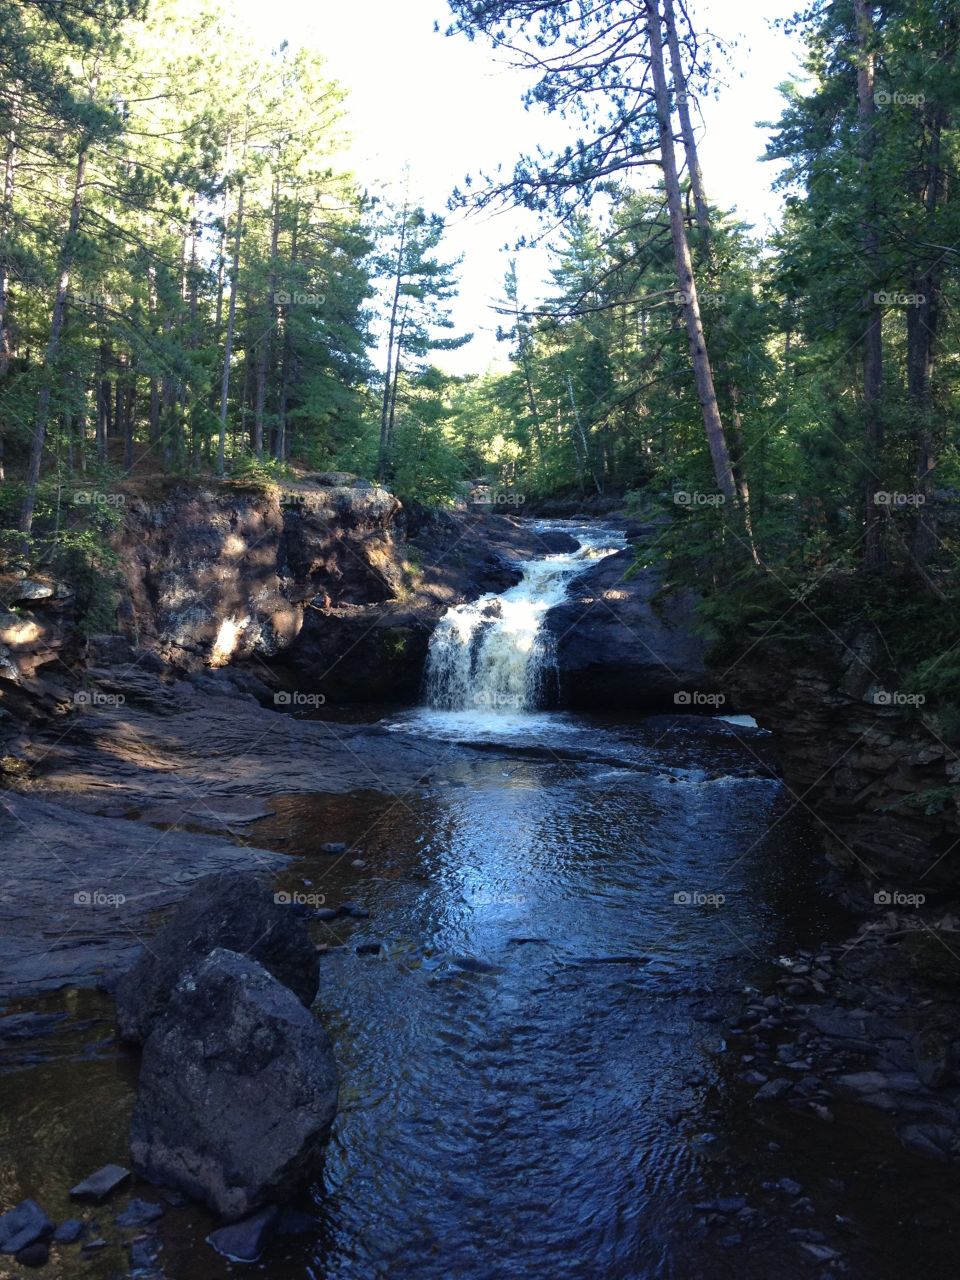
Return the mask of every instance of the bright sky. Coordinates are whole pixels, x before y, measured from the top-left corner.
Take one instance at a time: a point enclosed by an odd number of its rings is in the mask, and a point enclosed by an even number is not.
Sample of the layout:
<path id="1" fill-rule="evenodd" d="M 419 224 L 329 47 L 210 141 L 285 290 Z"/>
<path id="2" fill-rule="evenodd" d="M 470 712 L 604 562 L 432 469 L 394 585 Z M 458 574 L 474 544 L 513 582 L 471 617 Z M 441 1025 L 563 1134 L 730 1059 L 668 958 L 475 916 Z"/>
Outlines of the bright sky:
<path id="1" fill-rule="evenodd" d="M 313 47 L 327 58 L 331 75 L 348 89 L 353 168 L 370 191 L 400 195 L 409 167 L 411 195 L 432 211 L 444 212 L 450 192 L 469 173 L 490 172 L 501 162 L 508 173 L 520 152 L 565 141 L 571 136 L 560 121 L 522 108 L 523 77 L 495 59 L 488 42 L 443 37 L 433 26 L 445 27 L 450 13 L 443 0 L 302 0 L 232 0 L 250 35 L 272 47 L 283 41 Z M 799 43 L 771 26 L 774 19 L 793 15 L 798 0 L 691 0 L 695 23 L 734 46 L 715 99 L 703 102 L 702 164 L 710 198 L 723 207 L 734 208 L 762 234 L 777 219 L 781 200 L 769 190 L 776 168 L 759 160 L 767 135 L 755 122 L 778 118 L 781 102 L 776 85 L 799 72 Z M 508 256 L 502 248 L 522 233 L 536 233 L 534 220 L 512 212 L 482 219 L 451 215 L 446 244 L 450 258 L 463 254 L 460 295 L 454 313 L 460 331 L 474 330 L 475 341 L 436 360 L 452 373 L 478 372 L 505 361 L 505 349 L 493 337 L 497 321 L 490 304 L 499 298 Z M 533 302 L 540 291 L 547 263 L 544 253 L 533 250 L 517 257 L 523 302 Z"/>

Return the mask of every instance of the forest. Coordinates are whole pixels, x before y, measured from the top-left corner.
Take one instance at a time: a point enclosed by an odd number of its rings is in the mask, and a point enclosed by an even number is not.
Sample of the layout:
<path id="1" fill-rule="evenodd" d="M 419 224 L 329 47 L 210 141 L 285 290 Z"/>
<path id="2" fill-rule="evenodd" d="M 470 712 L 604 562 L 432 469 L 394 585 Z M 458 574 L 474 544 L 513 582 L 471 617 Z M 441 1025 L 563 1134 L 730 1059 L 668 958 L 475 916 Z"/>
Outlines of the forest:
<path id="1" fill-rule="evenodd" d="M 4 3 L 3 192 L 0 232 L 0 404 L 5 473 L 2 498 L 8 542 L 22 534 L 63 549 L 111 512 L 78 511 L 71 494 L 120 477 L 275 474 L 290 466 L 357 471 L 419 501 L 451 503 L 477 480 L 531 504 L 561 495 L 629 495 L 638 506 L 673 506 L 677 562 L 711 553 L 725 575 L 758 568 L 768 587 L 814 581 L 837 567 L 891 570 L 942 602 L 950 591 L 957 457 L 956 15 L 946 3 L 816 4 L 793 20 L 806 41 L 808 82 L 783 86 L 783 115 L 772 123 L 769 156 L 788 162 L 778 181 L 787 193 L 783 226 L 768 242 L 710 201 L 693 120 L 724 53 L 693 27 L 684 7 L 667 4 L 657 32 L 640 9 L 547 4 L 452 4 L 450 37 L 482 38 L 536 76 L 530 105 L 570 115 L 577 136 L 562 155 L 518 158 L 509 180 L 466 179 L 450 206 L 470 210 L 513 202 L 553 220 L 551 288 L 543 300 L 525 296 L 511 259 L 493 306 L 510 369 L 462 377 L 442 373 L 431 356 L 471 340 L 453 332 L 447 303 L 457 290 L 457 263 L 444 253 L 444 211 L 387 202 L 361 188 L 342 164 L 343 94 L 316 54 L 281 47 L 265 58 L 214 3 L 8 3 Z"/>

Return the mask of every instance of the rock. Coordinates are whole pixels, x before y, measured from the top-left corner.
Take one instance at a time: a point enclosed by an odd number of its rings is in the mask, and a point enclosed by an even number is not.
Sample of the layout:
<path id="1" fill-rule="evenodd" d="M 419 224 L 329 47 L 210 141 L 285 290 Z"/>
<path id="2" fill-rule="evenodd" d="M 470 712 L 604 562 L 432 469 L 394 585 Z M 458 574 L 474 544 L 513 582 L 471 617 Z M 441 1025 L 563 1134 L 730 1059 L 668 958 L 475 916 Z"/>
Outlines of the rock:
<path id="1" fill-rule="evenodd" d="M 313 914 L 313 918 L 322 922 L 329 922 L 339 917 L 340 913 L 337 908 L 323 907 L 316 909 Z"/>
<path id="2" fill-rule="evenodd" d="M 370 912 L 359 904 L 351 901 L 340 903 L 339 915 L 357 919 L 366 919 L 370 917 Z"/>
<path id="3" fill-rule="evenodd" d="M 358 956 L 377 955 L 381 953 L 382 947 L 379 942 L 368 942 L 356 945 L 355 951 Z"/>
<path id="4" fill-rule="evenodd" d="M 315 999 L 319 977 L 319 963 L 314 946 L 305 928 L 290 911 L 275 902 L 265 879 L 255 872 L 209 876 L 201 880 L 171 920 L 159 932 L 118 985 L 116 995 L 120 1034 L 125 1040 L 144 1041 L 157 1017 L 162 1013 L 168 996 L 183 974 L 196 966 L 215 948 L 220 947 L 250 956 L 293 992 L 303 1004 L 309 1006 Z"/>
<path id="5" fill-rule="evenodd" d="M 221 1255 L 235 1262 L 250 1263 L 257 1261 L 275 1234 L 280 1210 L 275 1206 L 270 1206 L 251 1216 L 214 1231 L 207 1238 L 207 1242 Z"/>
<path id="6" fill-rule="evenodd" d="M 131 1268 L 134 1276 L 147 1278 L 160 1277 L 161 1273 L 156 1269 L 156 1264 L 161 1248 L 161 1244 L 157 1236 L 142 1236 L 130 1242 L 129 1247 Z"/>
<path id="7" fill-rule="evenodd" d="M 477 974 L 494 974 L 503 972 L 501 967 L 473 956 L 457 956 L 451 958 L 451 964 L 462 971 Z"/>
<path id="8" fill-rule="evenodd" d="M 276 1225 L 276 1234 L 280 1236 L 297 1236 L 309 1234 L 319 1231 L 321 1224 L 316 1217 L 291 1208 L 284 1208 L 281 1212 Z"/>
<path id="9" fill-rule="evenodd" d="M 12 1209 L 0 1216 L 0 1252 L 14 1254 L 39 1241 L 46 1240 L 53 1233 L 55 1224 L 35 1201 L 26 1199 Z"/>
<path id="10" fill-rule="evenodd" d="M 733 1195 L 735 1196 L 718 1197 L 714 1204 L 717 1212 L 727 1215 L 737 1213 L 746 1207 L 746 1198 L 741 1195 Z"/>
<path id="11" fill-rule="evenodd" d="M 950 1039 L 940 1028 L 932 1026 L 923 1028 L 914 1038 L 912 1045 L 914 1063 L 918 1077 L 927 1087 L 938 1090 L 947 1087 L 954 1079 L 955 1067 L 953 1047 Z"/>
<path id="12" fill-rule="evenodd" d="M 337 855 L 345 853 L 348 845 L 344 842 L 325 842 L 320 845 L 319 850 L 322 854 Z"/>
<path id="13" fill-rule="evenodd" d="M 136 1168 L 153 1181 L 183 1190 L 229 1219 L 242 1217 L 270 1202 L 283 1201 L 317 1171 L 337 1108 L 338 1080 L 332 1046 L 323 1028 L 296 997 L 255 960 L 219 948 L 178 984 L 144 1046 L 139 1092 L 133 1119 L 131 1150 Z"/>
<path id="14" fill-rule="evenodd" d="M 117 1165 L 108 1164 L 73 1187 L 69 1192 L 72 1197 L 78 1199 L 90 1199 L 98 1202 L 103 1200 L 130 1178 L 130 1170 Z"/>
<path id="15" fill-rule="evenodd" d="M 903 1146 L 909 1150 L 945 1163 L 950 1160 L 956 1150 L 957 1138 L 953 1130 L 943 1125 L 931 1124 L 914 1124 L 902 1126 L 897 1132 Z"/>
<path id="16" fill-rule="evenodd" d="M 793 1082 L 783 1078 L 776 1078 L 769 1081 L 758 1090 L 754 1096 L 754 1100 L 763 1102 L 778 1100 L 786 1095 L 794 1087 Z"/>
<path id="17" fill-rule="evenodd" d="M 817 1262 L 822 1262 L 827 1263 L 839 1260 L 841 1256 L 839 1252 L 825 1245 L 814 1242 L 805 1242 L 800 1245 L 801 1249 Z"/>
<path id="18" fill-rule="evenodd" d="M 49 1260 L 49 1246 L 46 1242 L 38 1241 L 18 1251 L 15 1256 L 17 1262 L 27 1267 L 38 1268 L 46 1265 Z"/>
<path id="19" fill-rule="evenodd" d="M 23 579 L 7 597 L 13 602 L 34 601 L 49 599 L 55 594 L 55 584 L 34 579 Z"/>
<path id="20" fill-rule="evenodd" d="M 793 1197 L 801 1196 L 803 1189 L 801 1185 L 788 1177 L 783 1177 L 778 1180 L 776 1186 L 786 1194 Z"/>
<path id="21" fill-rule="evenodd" d="M 86 1234 L 88 1227 L 86 1223 L 78 1219 L 68 1219 L 57 1227 L 52 1238 L 55 1243 L 68 1244 L 75 1243 Z"/>
<path id="22" fill-rule="evenodd" d="M 680 711 L 717 710 L 717 704 L 695 704 L 693 696 L 712 692 L 715 684 L 705 665 L 706 643 L 698 628 L 695 593 L 684 588 L 658 599 L 663 577 L 659 568 L 647 568 L 631 574 L 636 554 L 628 549 L 593 563 L 574 583 L 569 599 L 547 611 L 544 628 L 555 641 L 560 705 Z M 685 703 L 675 703 L 675 695 L 689 695 Z"/>
<path id="23" fill-rule="evenodd" d="M 164 1206 L 154 1202 L 132 1199 L 127 1207 L 116 1219 L 116 1225 L 123 1228 L 145 1226 L 161 1218 L 165 1212 Z"/>
<path id="24" fill-rule="evenodd" d="M 93 1254 L 107 1247 L 107 1241 L 102 1237 L 98 1237 L 83 1244 L 81 1250 L 84 1255 Z"/>

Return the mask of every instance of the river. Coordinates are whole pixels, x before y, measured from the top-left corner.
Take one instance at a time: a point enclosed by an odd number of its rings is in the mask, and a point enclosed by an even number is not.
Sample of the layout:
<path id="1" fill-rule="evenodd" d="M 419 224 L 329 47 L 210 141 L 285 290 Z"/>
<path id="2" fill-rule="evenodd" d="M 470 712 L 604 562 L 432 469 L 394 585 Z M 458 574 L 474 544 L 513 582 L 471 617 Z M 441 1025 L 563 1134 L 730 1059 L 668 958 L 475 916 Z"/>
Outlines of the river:
<path id="1" fill-rule="evenodd" d="M 551 665 L 538 628 L 546 605 L 560 599 L 584 561 L 621 545 L 617 532 L 593 527 L 580 551 L 530 564 L 519 587 L 454 612 L 434 636 L 425 707 L 382 714 L 385 729 L 433 739 L 438 763 L 428 781 L 403 793 L 377 784 L 347 795 L 272 796 L 273 815 L 250 829 L 256 844 L 293 855 L 282 884 L 361 902 L 371 916 L 321 926 L 331 949 L 323 959 L 318 1007 L 335 1044 L 342 1073 L 341 1107 L 316 1200 L 318 1238 L 280 1241 L 256 1270 L 274 1280 L 503 1280 L 806 1276 L 816 1274 L 803 1242 L 837 1234 L 830 1184 L 843 1183 L 863 1234 L 882 1227 L 894 1201 L 876 1171 L 885 1138 L 863 1123 L 836 1150 L 831 1131 L 787 1110 L 773 1116 L 750 1106 L 725 1019 L 730 998 L 775 971 L 777 957 L 842 935 L 848 919 L 817 885 L 817 839 L 777 781 L 769 736 L 745 719 L 678 715 L 622 719 L 536 710 Z M 112 1041 L 106 997 L 81 991 L 30 1003 L 30 1009 L 65 1014 L 53 1039 L 6 1056 L 0 1183 L 4 1202 L 34 1194 L 55 1217 L 67 1215 L 66 1187 L 102 1162 L 124 1159 L 136 1059 Z M 178 1280 L 215 1280 L 232 1272 L 202 1241 L 212 1221 L 189 1206 L 171 1209 L 161 1223 L 163 1274 Z M 60 1257 L 56 1274 L 104 1279 L 125 1273 L 125 1256 L 113 1239 L 83 1262 Z M 893 1278 L 912 1256 L 906 1235 L 855 1275 Z M 788 1175 L 810 1190 L 811 1208 L 790 1216 L 776 1181 Z M 450 741 L 481 747 L 470 760 L 443 758 Z M 733 1205 L 726 1228 L 708 1220 L 717 1196 Z M 335 860 L 319 850 L 326 841 L 346 841 L 349 855 Z M 380 943 L 379 953 L 356 953 L 364 943 Z"/>

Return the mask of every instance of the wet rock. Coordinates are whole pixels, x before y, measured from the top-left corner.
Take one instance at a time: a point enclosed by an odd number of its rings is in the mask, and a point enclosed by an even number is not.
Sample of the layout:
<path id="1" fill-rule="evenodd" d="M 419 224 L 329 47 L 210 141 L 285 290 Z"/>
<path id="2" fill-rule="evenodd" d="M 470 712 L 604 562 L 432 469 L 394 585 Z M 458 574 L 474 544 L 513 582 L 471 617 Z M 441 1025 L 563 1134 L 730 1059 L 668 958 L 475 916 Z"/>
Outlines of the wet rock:
<path id="1" fill-rule="evenodd" d="M 902 1126 L 897 1132 L 903 1146 L 909 1150 L 944 1163 L 949 1161 L 955 1155 L 957 1147 L 957 1135 L 947 1126 L 935 1124 L 913 1124 Z"/>
<path id="2" fill-rule="evenodd" d="M 322 922 L 329 922 L 339 917 L 340 913 L 337 908 L 326 907 L 316 908 L 313 914 L 313 918 Z"/>
<path id="3" fill-rule="evenodd" d="M 766 1084 L 768 1080 L 767 1076 L 756 1070 L 749 1070 L 741 1074 L 741 1078 L 745 1083 L 757 1086 Z"/>
<path id="4" fill-rule="evenodd" d="M 687 696 L 680 709 L 691 709 L 690 694 L 713 690 L 713 677 L 708 674 L 705 661 L 706 644 L 695 615 L 697 596 L 690 590 L 676 590 L 661 599 L 662 573 L 657 568 L 635 569 L 635 553 L 628 549 L 593 563 L 574 583 L 569 599 L 548 611 L 544 621 L 545 632 L 556 640 L 556 661 L 561 705 L 676 710 L 675 695 Z"/>
<path id="5" fill-rule="evenodd" d="M 801 1250 L 816 1261 L 823 1263 L 830 1263 L 838 1261 L 842 1255 L 836 1250 L 817 1242 L 808 1241 L 800 1244 Z"/>
<path id="6" fill-rule="evenodd" d="M 459 956 L 451 958 L 451 964 L 462 971 L 477 974 L 493 974 L 503 972 L 502 967 L 473 956 Z"/>
<path id="7" fill-rule="evenodd" d="M 70 1194 L 72 1198 L 99 1201 L 103 1200 L 130 1178 L 130 1170 L 117 1165 L 108 1164 L 86 1178 L 71 1189 Z"/>
<path id="8" fill-rule="evenodd" d="M 746 1198 L 741 1195 L 735 1195 L 733 1196 L 719 1196 L 715 1202 L 716 1211 L 727 1215 L 738 1213 L 746 1206 Z"/>
<path id="9" fill-rule="evenodd" d="M 315 999 L 320 971 L 315 948 L 303 924 L 285 907 L 276 903 L 266 879 L 254 872 L 210 876 L 201 880 L 171 920 L 160 930 L 131 969 L 120 979 L 116 994 L 119 1029 L 123 1039 L 143 1042 L 164 1008 L 168 995 L 184 974 L 197 966 L 217 946 L 250 956 L 290 989 L 303 1004 L 310 1005 Z"/>
<path id="10" fill-rule="evenodd" d="M 914 1064 L 918 1077 L 927 1087 L 938 1090 L 946 1087 L 953 1082 L 955 1071 L 955 1060 L 952 1042 L 938 1026 L 921 1029 L 914 1038 L 912 1044 Z"/>
<path id="11" fill-rule="evenodd" d="M 789 1093 L 794 1086 L 792 1081 L 780 1077 L 771 1080 L 760 1088 L 754 1096 L 754 1100 L 762 1102 L 779 1100 Z"/>
<path id="12" fill-rule="evenodd" d="M 806 1109 L 824 1123 L 833 1123 L 836 1117 L 829 1107 L 817 1102 L 808 1102 Z"/>
<path id="13" fill-rule="evenodd" d="M 57 1227 L 52 1237 L 54 1242 L 64 1244 L 71 1244 L 76 1242 L 86 1234 L 89 1225 L 78 1219 L 68 1219 Z"/>
<path id="14" fill-rule="evenodd" d="M 182 1190 L 228 1218 L 236 1218 L 288 1197 L 318 1170 L 337 1106 L 338 1080 L 332 1046 L 322 1027 L 295 996 L 254 960 L 220 949 L 180 981 L 144 1046 L 139 1092 L 133 1119 L 131 1149 L 135 1166 L 153 1181 Z"/>
<path id="15" fill-rule="evenodd" d="M 162 1245 L 156 1236 L 148 1235 L 133 1240 L 129 1246 L 130 1259 L 132 1271 L 135 1277 L 160 1277 L 156 1265 Z"/>
<path id="16" fill-rule="evenodd" d="M 254 1215 L 216 1230 L 207 1237 L 207 1242 L 219 1253 L 232 1261 L 251 1264 L 259 1259 L 275 1234 L 280 1210 L 275 1206 L 269 1206 Z"/>
<path id="17" fill-rule="evenodd" d="M 317 1218 L 312 1215 L 290 1208 L 283 1208 L 276 1223 L 276 1234 L 280 1236 L 299 1236 L 316 1233 L 320 1228 L 321 1224 Z"/>
<path id="18" fill-rule="evenodd" d="M 17 1263 L 32 1268 L 37 1268 L 45 1266 L 49 1260 L 49 1245 L 43 1241 L 38 1241 L 18 1251 L 15 1256 Z"/>
<path id="19" fill-rule="evenodd" d="M 45 1014 L 37 1012 L 29 1012 L 0 1018 L 0 1040 L 27 1039 L 49 1033 L 68 1016 L 64 1013 Z"/>
<path id="20" fill-rule="evenodd" d="M 348 845 L 344 842 L 324 842 L 319 847 L 319 852 L 330 855 L 339 855 L 345 853 Z"/>
<path id="21" fill-rule="evenodd" d="M 356 902 L 348 901 L 340 904 L 339 911 L 339 915 L 356 919 L 368 919 L 371 913 L 365 908 Z"/>
<path id="22" fill-rule="evenodd" d="M 54 1223 L 37 1203 L 30 1199 L 26 1199 L 12 1209 L 0 1216 L 0 1252 L 14 1254 L 39 1241 L 46 1240 L 54 1232 Z"/>
<path id="23" fill-rule="evenodd" d="M 116 1225 L 123 1228 L 138 1227 L 146 1226 L 162 1217 L 165 1212 L 164 1206 L 154 1202 L 133 1199 L 122 1213 L 116 1217 Z"/>

